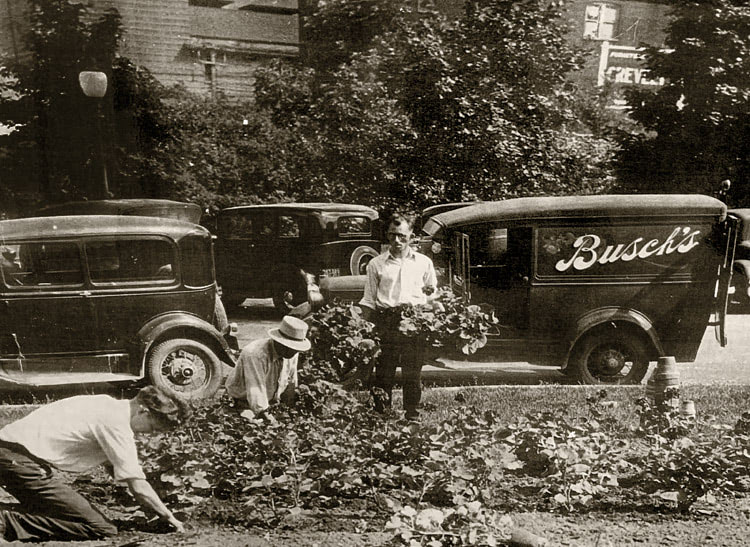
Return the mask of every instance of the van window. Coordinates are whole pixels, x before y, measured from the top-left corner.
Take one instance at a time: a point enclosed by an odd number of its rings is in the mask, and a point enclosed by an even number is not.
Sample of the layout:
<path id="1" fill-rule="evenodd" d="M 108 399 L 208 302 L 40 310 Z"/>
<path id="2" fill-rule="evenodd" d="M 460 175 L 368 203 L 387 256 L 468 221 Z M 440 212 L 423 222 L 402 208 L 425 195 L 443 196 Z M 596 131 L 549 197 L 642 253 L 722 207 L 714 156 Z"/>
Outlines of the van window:
<path id="1" fill-rule="evenodd" d="M 337 224 L 338 236 L 369 236 L 371 233 L 371 223 L 368 217 L 350 216 L 348 217 L 343 217 L 338 219 Z"/>
<path id="2" fill-rule="evenodd" d="M 214 283 L 213 273 L 214 269 L 211 242 L 208 238 L 196 236 L 188 236 L 179 241 L 182 258 L 181 264 L 182 276 L 184 285 L 191 287 L 205 287 Z"/>
<path id="3" fill-rule="evenodd" d="M 65 242 L 63 243 L 26 243 L 10 245 L 4 245 L 2 251 L 2 271 L 5 284 L 11 287 L 29 287 L 71 285 L 79 285 L 83 283 L 83 277 L 79 249 L 75 243 Z"/>
<path id="4" fill-rule="evenodd" d="M 88 262 L 90 278 L 93 283 L 107 283 L 130 282 L 162 280 L 168 282 L 175 280 L 174 250 L 169 241 L 158 239 L 124 239 L 111 241 L 99 241 L 87 243 L 85 248 Z"/>

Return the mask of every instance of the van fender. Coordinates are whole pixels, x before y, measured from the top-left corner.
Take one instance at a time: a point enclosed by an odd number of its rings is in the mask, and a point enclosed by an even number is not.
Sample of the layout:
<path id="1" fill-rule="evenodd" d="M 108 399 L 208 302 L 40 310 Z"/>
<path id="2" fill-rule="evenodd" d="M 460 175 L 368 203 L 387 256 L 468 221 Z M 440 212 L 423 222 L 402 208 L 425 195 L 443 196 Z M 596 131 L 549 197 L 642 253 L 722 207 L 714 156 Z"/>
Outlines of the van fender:
<path id="1" fill-rule="evenodd" d="M 135 337 L 135 344 L 141 368 L 141 375 L 145 374 L 145 368 L 146 358 L 152 346 L 168 334 L 176 336 L 197 338 L 208 344 L 214 351 L 221 361 L 231 366 L 235 365 L 233 354 L 227 341 L 212 324 L 194 315 L 181 312 L 171 312 L 153 318 L 142 327 Z"/>
<path id="2" fill-rule="evenodd" d="M 569 344 L 563 368 L 567 368 L 573 349 L 579 340 L 592 329 L 610 323 L 628 323 L 646 334 L 658 355 L 664 355 L 663 346 L 652 322 L 642 313 L 634 309 L 615 307 L 606 307 L 589 311 L 578 319 L 574 328 L 570 331 L 568 336 Z"/>

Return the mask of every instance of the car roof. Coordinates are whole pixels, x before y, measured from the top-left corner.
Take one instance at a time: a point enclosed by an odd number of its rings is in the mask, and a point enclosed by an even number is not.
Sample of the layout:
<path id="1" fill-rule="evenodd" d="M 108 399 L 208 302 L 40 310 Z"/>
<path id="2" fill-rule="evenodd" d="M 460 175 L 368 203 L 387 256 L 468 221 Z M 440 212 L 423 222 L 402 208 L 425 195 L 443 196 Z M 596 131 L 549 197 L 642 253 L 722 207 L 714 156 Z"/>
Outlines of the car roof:
<path id="1" fill-rule="evenodd" d="M 568 218 L 572 217 L 605 218 L 648 216 L 707 216 L 724 218 L 726 214 L 726 207 L 724 203 L 710 196 L 694 194 L 619 194 L 617 195 L 603 195 L 517 198 L 502 201 L 486 202 L 456 209 L 433 216 L 430 221 L 445 226 L 468 225 L 490 221 L 547 218 Z"/>
<path id="2" fill-rule="evenodd" d="M 0 241 L 11 239 L 42 239 L 42 238 L 129 234 L 134 235 L 161 235 L 174 239 L 178 239 L 189 233 L 196 233 L 208 235 L 208 230 L 193 223 L 167 218 L 113 215 L 75 215 L 67 216 L 34 217 L 0 221 Z"/>
<path id="3" fill-rule="evenodd" d="M 152 216 L 178 219 L 198 223 L 202 214 L 200 206 L 196 204 L 163 199 L 135 198 L 137 199 L 117 199 L 82 201 L 75 201 L 50 205 L 37 210 L 35 216 L 56 216 L 89 214 L 108 215 L 113 214 L 143 216 Z"/>
<path id="4" fill-rule="evenodd" d="M 290 202 L 284 203 L 238 206 L 223 209 L 220 213 L 244 211 L 269 209 L 274 210 L 283 210 L 313 212 L 317 211 L 335 213 L 356 213 L 363 214 L 371 218 L 377 218 L 378 214 L 375 210 L 367 206 L 355 204 L 320 202 Z"/>
<path id="5" fill-rule="evenodd" d="M 482 203 L 482 201 L 476 200 L 478 201 L 456 202 L 451 202 L 438 204 L 427 207 L 421 211 L 421 217 L 426 220 L 428 218 L 444 212 Z"/>

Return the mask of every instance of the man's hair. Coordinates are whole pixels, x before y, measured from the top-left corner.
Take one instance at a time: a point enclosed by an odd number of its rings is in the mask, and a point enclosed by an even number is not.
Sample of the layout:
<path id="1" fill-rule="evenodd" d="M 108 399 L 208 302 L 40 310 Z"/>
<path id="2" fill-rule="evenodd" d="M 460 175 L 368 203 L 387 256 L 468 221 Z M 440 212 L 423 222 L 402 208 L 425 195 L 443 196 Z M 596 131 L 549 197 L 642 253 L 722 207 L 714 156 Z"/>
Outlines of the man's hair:
<path id="1" fill-rule="evenodd" d="M 389 220 L 388 227 L 393 226 L 401 226 L 406 225 L 411 232 L 414 228 L 414 219 L 405 215 L 396 213 L 392 215 Z"/>
<path id="2" fill-rule="evenodd" d="M 192 412 L 190 405 L 184 400 L 180 398 L 175 394 L 165 389 L 155 386 L 146 386 L 140 390 L 136 396 L 137 401 L 151 412 L 151 414 L 166 425 L 172 427 L 180 424 L 188 420 Z"/>

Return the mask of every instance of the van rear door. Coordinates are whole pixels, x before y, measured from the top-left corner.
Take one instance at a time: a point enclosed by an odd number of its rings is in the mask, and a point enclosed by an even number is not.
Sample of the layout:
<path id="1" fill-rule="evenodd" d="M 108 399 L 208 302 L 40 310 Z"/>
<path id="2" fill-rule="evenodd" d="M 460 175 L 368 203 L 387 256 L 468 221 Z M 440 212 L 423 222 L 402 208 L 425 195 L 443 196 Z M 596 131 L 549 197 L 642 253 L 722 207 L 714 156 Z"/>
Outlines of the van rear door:
<path id="1" fill-rule="evenodd" d="M 730 290 L 734 265 L 735 253 L 738 236 L 739 222 L 737 218 L 729 215 L 724 224 L 724 232 L 722 240 L 723 244 L 723 259 L 719 267 L 717 284 L 715 293 L 716 305 L 716 322 L 714 323 L 717 329 L 717 339 L 722 347 L 727 346 L 726 325 L 726 318 L 729 304 Z"/>

